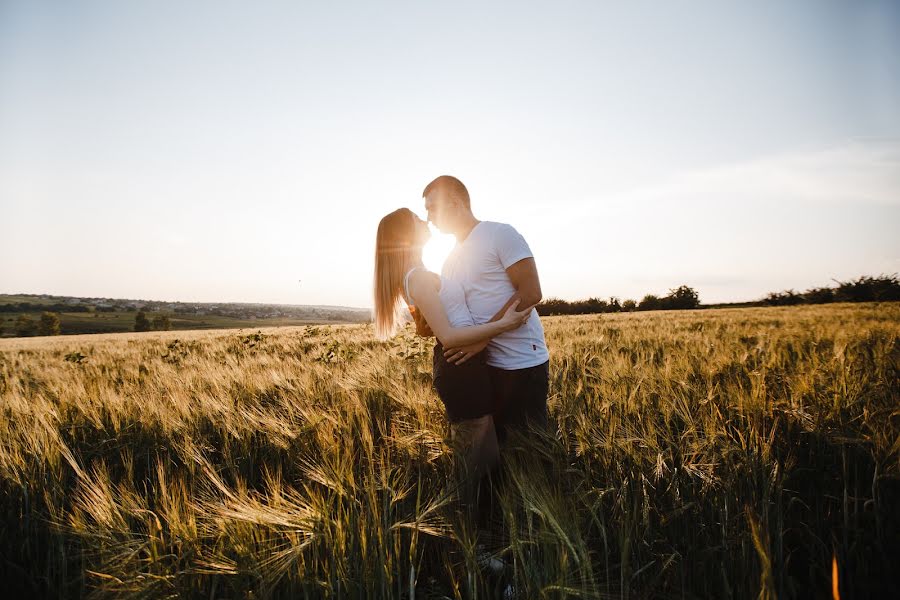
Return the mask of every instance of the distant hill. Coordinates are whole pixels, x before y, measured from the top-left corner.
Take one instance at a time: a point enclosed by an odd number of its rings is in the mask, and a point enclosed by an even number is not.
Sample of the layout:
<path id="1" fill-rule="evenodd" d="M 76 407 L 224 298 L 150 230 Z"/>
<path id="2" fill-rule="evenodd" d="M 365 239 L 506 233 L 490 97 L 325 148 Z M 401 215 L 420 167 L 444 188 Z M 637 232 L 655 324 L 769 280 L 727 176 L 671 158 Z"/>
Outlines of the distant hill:
<path id="1" fill-rule="evenodd" d="M 41 294 L 0 294 L 0 336 L 33 335 L 33 330 L 25 326 L 23 319 L 37 320 L 44 311 L 59 313 L 61 334 L 101 333 L 133 331 L 136 316 L 139 311 L 145 312 L 149 320 L 165 317 L 168 327 L 174 330 L 253 327 L 337 323 L 362 323 L 371 321 L 371 309 L 330 305 L 291 305 L 287 304 L 174 302 L 153 300 L 98 297 L 78 297 Z"/>

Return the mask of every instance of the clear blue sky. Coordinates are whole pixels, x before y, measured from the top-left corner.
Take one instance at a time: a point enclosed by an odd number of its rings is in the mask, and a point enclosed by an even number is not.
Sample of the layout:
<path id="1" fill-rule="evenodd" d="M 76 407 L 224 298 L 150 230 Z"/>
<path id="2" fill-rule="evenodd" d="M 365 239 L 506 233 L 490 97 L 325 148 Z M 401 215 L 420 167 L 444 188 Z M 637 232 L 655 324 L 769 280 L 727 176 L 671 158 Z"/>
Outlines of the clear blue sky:
<path id="1" fill-rule="evenodd" d="M 568 2 L 542 3 L 65 2 L 0 0 L 0 291 L 181 300 L 273 302 L 369 306 L 374 234 L 379 217 L 402 205 L 423 213 L 420 191 L 436 174 L 453 173 L 469 185 L 476 217 L 513 223 L 535 251 L 545 295 L 573 299 L 596 295 L 640 298 L 684 283 L 697 287 L 704 302 L 752 299 L 774 290 L 829 284 L 835 278 L 900 272 L 900 2 Z M 436 267 L 449 242 L 438 238 L 428 257 Z"/>

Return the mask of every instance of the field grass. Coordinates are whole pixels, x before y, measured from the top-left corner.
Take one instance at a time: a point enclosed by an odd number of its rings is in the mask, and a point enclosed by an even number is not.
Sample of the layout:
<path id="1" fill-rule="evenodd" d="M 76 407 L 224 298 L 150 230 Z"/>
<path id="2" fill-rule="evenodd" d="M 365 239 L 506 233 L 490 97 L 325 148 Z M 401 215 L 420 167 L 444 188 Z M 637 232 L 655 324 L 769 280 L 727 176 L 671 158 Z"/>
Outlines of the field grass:
<path id="1" fill-rule="evenodd" d="M 830 598 L 835 575 L 842 598 L 900 598 L 900 304 L 887 303 L 669 312 L 543 318 L 551 351 L 551 433 L 531 433 L 506 450 L 496 502 L 501 523 L 491 539 L 509 567 L 499 578 L 477 568 L 472 523 L 454 504 L 454 469 L 443 409 L 430 386 L 430 344 L 407 333 L 391 343 L 376 342 L 366 325 L 285 328 L 258 332 L 210 331 L 8 339 L 0 341 L 0 506 L 2 579 L 13 593 L 42 597 L 363 598 L 406 597 L 493 598 L 510 583 L 520 598 Z"/>

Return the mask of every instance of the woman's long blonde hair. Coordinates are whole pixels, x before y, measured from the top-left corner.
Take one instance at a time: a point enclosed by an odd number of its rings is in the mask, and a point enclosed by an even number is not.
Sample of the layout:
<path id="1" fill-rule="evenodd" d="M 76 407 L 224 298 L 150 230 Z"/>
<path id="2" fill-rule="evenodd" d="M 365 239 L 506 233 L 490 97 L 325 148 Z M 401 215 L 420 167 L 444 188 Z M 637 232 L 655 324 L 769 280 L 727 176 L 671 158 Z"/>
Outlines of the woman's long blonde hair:
<path id="1" fill-rule="evenodd" d="M 374 277 L 374 314 L 375 336 L 380 339 L 388 339 L 395 334 L 404 312 L 404 303 L 401 293 L 405 273 L 420 259 L 421 247 L 416 245 L 416 217 L 409 209 L 401 208 L 385 216 L 379 223 L 376 239 Z"/>

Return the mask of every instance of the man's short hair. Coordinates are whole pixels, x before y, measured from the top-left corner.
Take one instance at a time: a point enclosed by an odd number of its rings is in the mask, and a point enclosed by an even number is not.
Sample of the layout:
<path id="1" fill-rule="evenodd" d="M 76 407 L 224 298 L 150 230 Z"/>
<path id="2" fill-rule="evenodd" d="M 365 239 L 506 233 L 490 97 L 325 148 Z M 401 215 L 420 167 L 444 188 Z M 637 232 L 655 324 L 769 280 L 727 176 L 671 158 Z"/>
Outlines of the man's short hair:
<path id="1" fill-rule="evenodd" d="M 443 175 L 436 178 L 427 185 L 423 191 L 422 196 L 425 197 L 434 190 L 439 189 L 444 189 L 451 197 L 460 201 L 466 208 L 470 208 L 470 199 L 468 191 L 464 184 L 458 178 L 448 175 Z"/>

